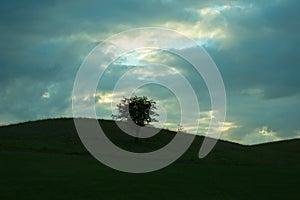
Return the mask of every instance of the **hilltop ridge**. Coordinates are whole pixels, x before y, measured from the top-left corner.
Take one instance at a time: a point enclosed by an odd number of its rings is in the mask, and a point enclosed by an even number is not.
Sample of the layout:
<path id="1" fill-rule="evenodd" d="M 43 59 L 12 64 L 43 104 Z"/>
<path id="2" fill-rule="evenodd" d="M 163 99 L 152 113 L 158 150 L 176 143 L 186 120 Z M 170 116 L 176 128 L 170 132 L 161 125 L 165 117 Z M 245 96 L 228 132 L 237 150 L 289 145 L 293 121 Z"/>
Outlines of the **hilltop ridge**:
<path id="1" fill-rule="evenodd" d="M 13 151 L 29 151 L 67 154 L 84 155 L 90 155 L 82 144 L 77 134 L 72 118 L 62 118 L 60 119 L 48 119 L 4 126 L 0 127 L 0 150 Z M 198 153 L 204 137 L 202 136 L 196 136 L 193 143 L 185 154 L 180 158 L 178 162 L 182 161 L 231 164 L 271 164 L 284 165 L 288 164 L 299 165 L 300 151 L 300 140 L 296 139 L 249 146 L 235 143 L 227 141 L 219 140 L 210 154 L 206 158 L 199 160 Z M 138 144 L 135 143 L 132 137 L 122 132 L 117 126 L 114 121 L 106 120 L 99 120 L 104 131 L 112 142 L 124 149 L 135 152 L 150 152 L 158 149 L 169 143 L 175 135 L 176 131 L 162 130 L 156 135 L 150 138 L 140 140 Z"/>

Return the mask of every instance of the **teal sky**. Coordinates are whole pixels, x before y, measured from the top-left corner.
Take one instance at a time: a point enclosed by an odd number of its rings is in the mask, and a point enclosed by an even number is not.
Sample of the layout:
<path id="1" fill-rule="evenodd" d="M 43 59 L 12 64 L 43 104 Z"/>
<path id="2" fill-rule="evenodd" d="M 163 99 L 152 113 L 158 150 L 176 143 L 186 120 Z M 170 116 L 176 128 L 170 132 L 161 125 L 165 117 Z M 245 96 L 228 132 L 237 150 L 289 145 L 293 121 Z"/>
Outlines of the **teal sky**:
<path id="1" fill-rule="evenodd" d="M 112 0 L 108 1 L 17 1 L 2 1 L 0 9 L 0 36 L 1 43 L 0 66 L 0 125 L 40 119 L 72 116 L 72 90 L 77 71 L 84 59 L 93 48 L 112 35 L 129 29 L 152 26 L 173 29 L 194 40 L 208 52 L 218 67 L 223 79 L 227 95 L 227 116 L 222 135 L 223 139 L 245 144 L 252 144 L 300 137 L 300 60 L 299 56 L 300 50 L 300 1 L 294 0 L 254 1 L 189 0 L 185 1 L 161 0 L 141 1 L 137 0 L 117 1 Z M 154 74 L 144 68 L 154 62 L 167 65 L 188 79 L 199 98 L 200 118 L 199 134 L 205 134 L 210 119 L 215 114 L 210 108 L 210 98 L 205 84 L 186 61 L 167 52 L 151 50 L 127 53 L 110 65 L 99 83 L 95 98 L 98 117 L 107 119 L 111 114 L 111 101 L 119 101 L 122 96 L 122 91 L 112 96 L 111 92 L 117 80 L 128 70 L 136 68 L 127 78 L 132 81 L 147 76 L 163 76 L 167 79 L 176 82 L 173 70 L 167 70 Z M 180 108 L 175 96 L 166 88 L 156 85 L 148 85 L 137 90 L 135 94 L 148 96 L 159 102 L 158 111 L 163 122 L 155 125 L 166 128 L 177 128 L 180 112 Z M 183 127 L 187 131 L 198 127 Z"/>

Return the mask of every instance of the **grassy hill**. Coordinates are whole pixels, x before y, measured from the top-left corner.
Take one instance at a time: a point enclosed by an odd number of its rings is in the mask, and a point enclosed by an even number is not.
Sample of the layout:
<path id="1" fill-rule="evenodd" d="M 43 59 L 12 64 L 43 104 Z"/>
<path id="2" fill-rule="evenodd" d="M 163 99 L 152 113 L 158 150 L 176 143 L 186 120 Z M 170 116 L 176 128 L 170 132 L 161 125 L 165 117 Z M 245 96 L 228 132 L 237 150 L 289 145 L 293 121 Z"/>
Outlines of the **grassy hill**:
<path id="1" fill-rule="evenodd" d="M 300 195 L 299 189 L 300 183 L 300 140 L 291 140 L 252 146 L 246 146 L 224 141 L 219 141 L 211 153 L 205 158 L 200 160 L 197 156 L 204 137 L 197 136 L 189 149 L 181 158 L 171 165 L 159 171 L 143 174 L 131 174 L 116 171 L 105 166 L 93 158 L 84 148 L 76 132 L 73 119 L 57 119 L 53 120 L 44 120 L 0 127 L 0 199 L 146 199 L 262 199 L 298 199 Z M 100 120 L 101 125 L 111 140 L 120 147 L 136 152 L 148 152 L 160 148 L 173 139 L 175 132 L 164 130 L 153 137 L 146 139 L 141 139 L 137 145 L 131 137 L 121 132 L 113 121 Z"/>

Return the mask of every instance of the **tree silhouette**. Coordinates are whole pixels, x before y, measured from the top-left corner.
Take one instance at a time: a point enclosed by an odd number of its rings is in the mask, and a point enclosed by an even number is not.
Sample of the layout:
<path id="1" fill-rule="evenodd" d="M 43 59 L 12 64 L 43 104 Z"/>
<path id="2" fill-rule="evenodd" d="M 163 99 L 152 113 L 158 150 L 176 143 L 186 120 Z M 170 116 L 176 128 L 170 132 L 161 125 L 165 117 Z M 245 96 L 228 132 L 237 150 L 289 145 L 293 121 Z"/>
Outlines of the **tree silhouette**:
<path id="1" fill-rule="evenodd" d="M 156 109 L 155 104 L 157 103 L 151 99 L 149 99 L 145 96 L 141 97 L 135 96 L 134 97 L 121 99 L 121 103 L 117 104 L 118 114 L 112 116 L 113 119 L 118 120 L 125 121 L 129 122 L 129 124 L 133 122 L 133 123 L 137 125 L 135 131 L 136 129 L 136 141 L 138 141 L 140 128 L 145 126 L 151 123 L 151 122 L 155 122 L 159 121 L 154 117 L 159 116 L 155 111 Z"/>

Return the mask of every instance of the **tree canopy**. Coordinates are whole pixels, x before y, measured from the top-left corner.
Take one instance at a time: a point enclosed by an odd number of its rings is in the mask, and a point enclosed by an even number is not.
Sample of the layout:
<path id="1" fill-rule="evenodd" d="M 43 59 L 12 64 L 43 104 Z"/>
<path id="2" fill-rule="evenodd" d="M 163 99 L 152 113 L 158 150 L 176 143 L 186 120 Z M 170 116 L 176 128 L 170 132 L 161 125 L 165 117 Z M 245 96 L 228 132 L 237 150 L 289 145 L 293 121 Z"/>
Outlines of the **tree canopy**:
<path id="1" fill-rule="evenodd" d="M 123 97 L 125 98 L 120 101 L 122 102 L 117 105 L 118 113 L 119 114 L 113 115 L 112 114 L 113 119 L 125 121 L 130 121 L 134 122 L 138 126 L 142 127 L 152 122 L 157 122 L 158 120 L 154 117 L 159 116 L 155 111 L 156 109 L 155 104 L 157 103 L 151 99 L 147 99 L 149 98 L 145 96 L 142 97 L 134 96 L 130 98 Z"/>

